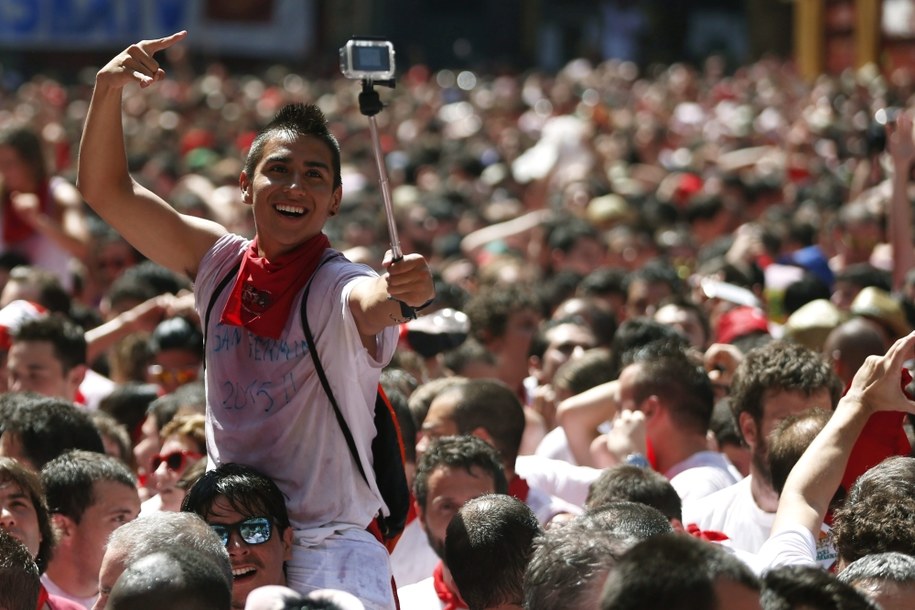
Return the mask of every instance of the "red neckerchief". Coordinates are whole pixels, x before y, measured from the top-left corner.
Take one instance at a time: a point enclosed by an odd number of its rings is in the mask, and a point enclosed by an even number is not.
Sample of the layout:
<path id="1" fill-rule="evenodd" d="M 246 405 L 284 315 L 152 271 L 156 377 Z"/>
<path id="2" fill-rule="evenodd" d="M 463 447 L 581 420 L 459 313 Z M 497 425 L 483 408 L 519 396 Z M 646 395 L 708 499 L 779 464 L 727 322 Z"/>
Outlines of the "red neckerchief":
<path id="1" fill-rule="evenodd" d="M 36 230 L 20 216 L 13 206 L 10 192 L 4 192 L 2 200 L 2 236 L 4 244 L 11 245 L 23 241 L 36 234 Z M 35 191 L 39 199 L 39 209 L 45 213 L 49 213 L 50 201 L 50 190 L 48 181 L 43 181 Z"/>
<path id="2" fill-rule="evenodd" d="M 508 491 L 508 495 L 512 496 L 521 501 L 526 503 L 530 489 L 529 484 L 520 476 L 516 475 L 509 484 Z"/>
<path id="3" fill-rule="evenodd" d="M 444 579 L 443 572 L 443 564 L 440 560 L 433 571 L 433 583 L 434 589 L 443 606 L 443 610 L 464 610 L 468 608 L 457 592 L 450 589 Z"/>
<path id="4" fill-rule="evenodd" d="M 49 594 L 43 584 L 41 584 L 40 587 L 37 605 L 35 610 L 43 610 L 43 609 L 49 598 Z"/>
<path id="5" fill-rule="evenodd" d="M 257 237 L 253 240 L 244 254 L 236 280 L 222 314 L 220 321 L 225 324 L 244 327 L 252 333 L 268 338 L 279 339 L 290 313 L 295 297 L 306 284 L 319 264 L 322 254 L 331 245 L 324 233 L 320 233 L 291 252 L 280 256 L 273 262 L 257 255 Z"/>
<path id="6" fill-rule="evenodd" d="M 686 526 L 686 532 L 690 535 L 697 538 L 711 542 L 718 542 L 730 539 L 727 535 L 722 532 L 711 530 L 701 530 L 698 525 L 694 523 L 691 523 Z"/>
<path id="7" fill-rule="evenodd" d="M 650 439 L 646 438 L 646 457 L 652 469 L 656 471 L 658 470 L 657 466 L 657 462 L 653 446 Z"/>

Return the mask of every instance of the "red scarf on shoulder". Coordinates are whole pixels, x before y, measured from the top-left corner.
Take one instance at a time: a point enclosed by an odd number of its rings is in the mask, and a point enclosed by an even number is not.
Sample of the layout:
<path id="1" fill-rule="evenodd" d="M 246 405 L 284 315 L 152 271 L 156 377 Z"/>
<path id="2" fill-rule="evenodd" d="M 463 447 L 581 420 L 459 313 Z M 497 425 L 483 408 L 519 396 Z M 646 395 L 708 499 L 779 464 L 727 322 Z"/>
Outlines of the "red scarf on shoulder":
<path id="1" fill-rule="evenodd" d="M 442 603 L 443 610 L 465 610 L 468 608 L 458 593 L 450 589 L 445 581 L 443 571 L 443 563 L 440 561 L 436 566 L 433 572 L 433 584 L 435 592 Z"/>
<path id="2" fill-rule="evenodd" d="M 278 340 L 287 321 L 296 296 L 312 276 L 330 242 L 323 233 L 319 233 L 291 252 L 277 257 L 273 262 L 258 256 L 257 237 L 253 240 L 245 252 L 233 287 L 220 319 L 221 323 L 243 327 L 257 335 Z"/>

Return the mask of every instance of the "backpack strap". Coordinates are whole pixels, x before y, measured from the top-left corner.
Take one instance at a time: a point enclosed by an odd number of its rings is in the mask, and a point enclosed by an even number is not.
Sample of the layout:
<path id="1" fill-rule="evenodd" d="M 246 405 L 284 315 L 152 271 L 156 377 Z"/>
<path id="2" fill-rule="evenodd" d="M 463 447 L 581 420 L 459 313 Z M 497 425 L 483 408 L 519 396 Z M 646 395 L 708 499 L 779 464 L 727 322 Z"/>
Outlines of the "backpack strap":
<path id="1" fill-rule="evenodd" d="M 308 343 L 314 366 L 326 394 L 332 406 L 337 420 L 351 454 L 364 481 L 369 485 L 369 480 L 363 467 L 355 441 L 332 391 L 323 366 L 318 355 L 315 341 L 307 319 L 307 301 L 311 285 L 311 278 L 305 289 L 301 303 L 301 314 L 303 330 Z M 329 258 L 321 262 L 318 268 L 331 259 Z"/>
<path id="2" fill-rule="evenodd" d="M 206 308 L 202 331 L 204 347 L 204 353 L 206 353 L 205 343 L 208 326 L 212 311 L 220 294 L 226 287 L 236 276 L 241 266 L 241 261 L 240 259 L 221 280 L 217 285 Z"/>
<path id="3" fill-rule="evenodd" d="M 361 461 L 355 441 L 336 400 L 332 391 L 324 369 L 318 355 L 315 341 L 307 319 L 307 300 L 312 282 L 320 267 L 337 256 L 329 256 L 321 261 L 308 281 L 301 302 L 301 316 L 304 333 L 307 340 L 315 369 L 327 396 L 334 410 L 335 416 L 342 431 L 350 452 L 357 465 L 360 474 L 368 485 L 369 481 Z M 207 306 L 204 319 L 203 332 L 205 347 L 206 334 L 212 311 L 220 294 L 235 277 L 240 269 L 241 261 L 239 261 L 218 283 Z"/>

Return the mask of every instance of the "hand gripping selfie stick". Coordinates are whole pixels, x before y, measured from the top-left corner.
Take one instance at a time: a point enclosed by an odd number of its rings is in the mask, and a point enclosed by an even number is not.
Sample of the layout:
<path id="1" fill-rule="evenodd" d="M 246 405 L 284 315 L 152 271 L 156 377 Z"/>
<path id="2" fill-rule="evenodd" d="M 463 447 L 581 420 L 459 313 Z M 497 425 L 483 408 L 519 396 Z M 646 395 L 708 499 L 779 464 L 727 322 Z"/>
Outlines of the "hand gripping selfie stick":
<path id="1" fill-rule="evenodd" d="M 374 84 L 394 88 L 394 56 L 393 47 L 390 42 L 372 38 L 353 38 L 340 51 L 341 70 L 347 78 L 362 79 L 362 90 L 358 98 L 360 112 L 368 118 L 373 150 L 385 209 L 393 261 L 397 262 L 403 259 L 394 213 L 391 193 L 375 116 L 384 108 Z M 400 305 L 402 317 L 408 319 L 416 319 L 415 309 L 401 301 Z"/>

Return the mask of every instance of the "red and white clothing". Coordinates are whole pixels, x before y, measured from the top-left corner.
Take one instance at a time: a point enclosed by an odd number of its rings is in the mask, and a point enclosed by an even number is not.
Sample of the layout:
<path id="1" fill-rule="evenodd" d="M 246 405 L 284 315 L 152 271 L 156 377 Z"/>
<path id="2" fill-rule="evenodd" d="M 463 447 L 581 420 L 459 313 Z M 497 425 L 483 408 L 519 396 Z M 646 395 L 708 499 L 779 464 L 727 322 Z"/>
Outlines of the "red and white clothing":
<path id="1" fill-rule="evenodd" d="M 69 594 L 52 581 L 46 573 L 41 575 L 41 584 L 44 591 L 48 594 L 49 598 L 54 599 L 60 608 L 65 610 L 71 608 L 73 603 L 80 608 L 90 609 L 95 603 L 99 594 L 85 598 L 77 597 Z"/>
<path id="2" fill-rule="evenodd" d="M 683 506 L 683 524 L 696 524 L 701 530 L 712 530 L 724 533 L 729 538 L 721 543 L 742 553 L 755 555 L 757 564 L 764 569 L 784 564 L 771 565 L 775 555 L 785 548 L 781 542 L 788 539 L 787 561 L 795 561 L 797 557 L 808 557 L 810 565 L 818 564 L 827 569 L 835 562 L 837 555 L 832 539 L 831 528 L 824 524 L 816 541 L 803 527 L 798 540 L 796 529 L 772 542 L 776 536 L 770 534 L 776 513 L 764 512 L 756 503 L 752 496 L 751 487 L 752 476 L 748 476 L 733 486 Z"/>
<path id="3" fill-rule="evenodd" d="M 45 610 L 47 606 L 51 610 L 84 610 L 84 606 L 64 598 L 54 595 L 50 595 L 42 583 L 39 593 L 38 601 L 36 605 L 36 610 Z"/>
<path id="4" fill-rule="evenodd" d="M 432 576 L 421 581 L 398 589 L 398 594 L 401 610 L 466 610 L 467 606 L 456 592 L 448 585 L 443 576 L 443 566 L 440 561 L 435 567 Z"/>
<path id="5" fill-rule="evenodd" d="M 391 556 L 392 569 L 398 589 L 428 579 L 440 559 L 429 544 L 427 536 L 417 518 L 408 523 Z M 526 503 L 537 517 L 541 524 L 545 525 L 557 515 L 566 512 L 577 515 L 582 513 L 581 507 L 567 502 L 529 484 L 525 478 L 516 476 L 510 484 L 509 493 Z"/>
<path id="6" fill-rule="evenodd" d="M 242 327 L 220 324 L 220 316 L 232 290 L 225 288 L 215 299 L 206 330 L 207 449 L 210 468 L 230 461 L 251 465 L 273 479 L 285 495 L 295 535 L 294 559 L 288 564 L 291 586 L 304 594 L 315 588 L 342 588 L 358 596 L 368 608 L 393 608 L 387 550 L 376 541 L 377 552 L 369 552 L 365 529 L 384 504 L 372 476 L 368 486 L 355 466 L 331 406 L 314 368 L 301 321 L 302 289 L 295 299 L 279 339 L 261 338 Z M 308 320 L 324 370 L 358 448 L 364 470 L 371 474 L 371 442 L 376 433 L 372 416 L 381 369 L 390 361 L 397 343 L 397 328 L 392 325 L 377 335 L 376 355 L 365 350 L 348 305 L 348 295 L 357 281 L 378 275 L 370 267 L 350 262 L 330 248 L 323 255 L 324 264 L 315 272 L 307 305 Z M 227 235 L 219 239 L 201 261 L 195 283 L 196 307 L 202 321 L 218 284 L 239 262 L 251 242 L 237 235 Z M 349 539 L 363 564 L 348 564 L 341 542 Z M 353 579 L 349 586 L 333 586 L 325 576 L 335 570 Z M 364 594 L 380 582 L 389 597 L 383 602 Z M 295 585 L 296 575 L 320 574 L 313 585 Z M 331 561 L 344 561 L 343 565 L 320 564 L 321 552 Z M 368 572 L 373 573 L 372 583 L 364 583 Z"/>
<path id="7" fill-rule="evenodd" d="M 730 547 L 756 554 L 769 537 L 775 514 L 761 510 L 753 498 L 751 490 L 752 474 L 732 486 L 691 502 L 683 502 L 683 524 L 697 524 L 700 529 L 718 531 L 728 535 Z"/>

